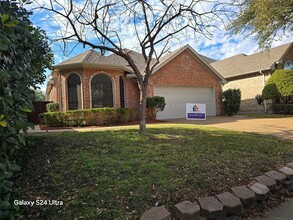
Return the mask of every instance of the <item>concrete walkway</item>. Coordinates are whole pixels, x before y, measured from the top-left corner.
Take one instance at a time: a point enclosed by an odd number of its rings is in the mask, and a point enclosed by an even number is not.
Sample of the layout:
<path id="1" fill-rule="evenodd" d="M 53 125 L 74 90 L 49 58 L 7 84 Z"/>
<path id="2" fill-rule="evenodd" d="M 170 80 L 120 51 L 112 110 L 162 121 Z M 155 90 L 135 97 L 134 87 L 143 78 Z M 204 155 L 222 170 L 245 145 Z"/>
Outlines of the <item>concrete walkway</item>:
<path id="1" fill-rule="evenodd" d="M 290 199 L 290 200 L 282 205 L 282 206 L 274 208 L 268 212 L 265 216 L 261 218 L 255 218 L 250 220 L 292 220 L 293 218 L 293 199 Z"/>

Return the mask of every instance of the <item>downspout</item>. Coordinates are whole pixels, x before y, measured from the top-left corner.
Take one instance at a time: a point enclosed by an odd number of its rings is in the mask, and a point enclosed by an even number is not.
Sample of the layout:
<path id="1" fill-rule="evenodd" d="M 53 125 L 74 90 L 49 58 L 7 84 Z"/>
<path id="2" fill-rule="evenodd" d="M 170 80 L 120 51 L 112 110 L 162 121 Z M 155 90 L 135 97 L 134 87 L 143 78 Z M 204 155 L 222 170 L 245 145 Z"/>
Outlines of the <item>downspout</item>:
<path id="1" fill-rule="evenodd" d="M 263 78 L 263 89 L 265 86 L 265 75 L 260 69 L 260 74 L 262 74 Z M 264 103 L 265 113 L 268 113 L 267 108 L 267 100 L 264 100 Z"/>

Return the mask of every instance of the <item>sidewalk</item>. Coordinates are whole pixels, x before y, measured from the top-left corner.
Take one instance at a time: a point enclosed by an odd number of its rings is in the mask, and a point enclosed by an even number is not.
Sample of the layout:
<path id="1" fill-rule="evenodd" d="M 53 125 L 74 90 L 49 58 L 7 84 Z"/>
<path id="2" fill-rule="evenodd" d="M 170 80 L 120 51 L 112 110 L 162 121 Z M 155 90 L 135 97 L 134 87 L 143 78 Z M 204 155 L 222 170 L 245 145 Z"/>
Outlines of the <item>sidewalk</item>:
<path id="1" fill-rule="evenodd" d="M 285 203 L 281 206 L 274 208 L 268 212 L 265 216 L 266 217 L 260 218 L 255 218 L 250 220 L 292 220 L 293 218 L 293 198 L 290 199 L 290 200 Z"/>

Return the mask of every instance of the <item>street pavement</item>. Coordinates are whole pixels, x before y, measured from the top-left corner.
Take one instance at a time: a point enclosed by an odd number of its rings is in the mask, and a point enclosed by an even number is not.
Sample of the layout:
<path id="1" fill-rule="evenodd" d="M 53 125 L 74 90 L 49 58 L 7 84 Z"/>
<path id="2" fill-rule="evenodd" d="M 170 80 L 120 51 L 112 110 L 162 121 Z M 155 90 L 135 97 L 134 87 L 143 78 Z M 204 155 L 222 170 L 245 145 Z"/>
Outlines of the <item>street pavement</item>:
<path id="1" fill-rule="evenodd" d="M 250 220 L 293 220 L 293 198 L 292 198 L 281 206 L 274 208 L 268 212 L 265 216 L 261 218 L 255 218 Z"/>

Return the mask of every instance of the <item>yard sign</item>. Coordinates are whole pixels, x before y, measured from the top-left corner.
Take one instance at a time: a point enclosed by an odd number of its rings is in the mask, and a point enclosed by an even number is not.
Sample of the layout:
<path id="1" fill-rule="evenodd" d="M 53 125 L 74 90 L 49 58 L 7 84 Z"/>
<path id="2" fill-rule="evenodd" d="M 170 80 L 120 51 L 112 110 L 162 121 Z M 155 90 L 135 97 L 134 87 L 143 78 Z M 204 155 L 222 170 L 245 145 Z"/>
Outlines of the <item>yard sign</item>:
<path id="1" fill-rule="evenodd" d="M 192 103 L 186 103 L 186 119 L 189 120 L 206 120 L 206 104 Z"/>

